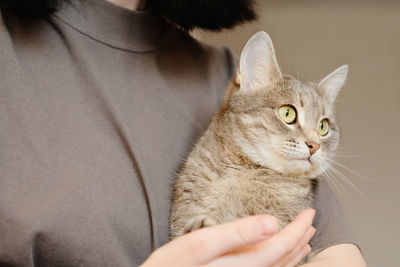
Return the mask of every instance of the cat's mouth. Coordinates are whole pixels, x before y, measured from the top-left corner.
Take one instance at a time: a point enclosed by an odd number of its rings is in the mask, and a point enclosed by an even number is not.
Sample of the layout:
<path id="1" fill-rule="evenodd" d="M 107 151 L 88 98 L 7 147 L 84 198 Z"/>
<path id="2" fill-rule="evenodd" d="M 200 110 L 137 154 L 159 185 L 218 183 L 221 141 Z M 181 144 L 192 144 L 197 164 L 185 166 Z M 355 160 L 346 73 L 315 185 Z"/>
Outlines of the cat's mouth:
<path id="1" fill-rule="evenodd" d="M 292 158 L 289 160 L 300 161 L 309 162 L 310 164 L 312 163 L 311 160 L 311 156 L 305 156 L 301 157 L 298 157 Z"/>

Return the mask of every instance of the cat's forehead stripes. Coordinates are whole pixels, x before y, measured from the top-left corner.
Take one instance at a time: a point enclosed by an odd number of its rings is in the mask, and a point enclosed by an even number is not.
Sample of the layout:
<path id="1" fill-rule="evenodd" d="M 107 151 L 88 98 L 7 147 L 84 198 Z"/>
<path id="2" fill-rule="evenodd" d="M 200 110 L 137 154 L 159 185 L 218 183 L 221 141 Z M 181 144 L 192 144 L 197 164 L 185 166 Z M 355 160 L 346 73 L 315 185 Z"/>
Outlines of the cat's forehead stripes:
<path id="1" fill-rule="evenodd" d="M 299 114 L 300 123 L 302 126 L 306 122 L 318 120 L 318 118 L 324 111 L 323 99 L 319 95 L 317 92 L 317 88 L 316 84 L 303 82 L 291 77 L 285 77 L 285 92 L 291 95 L 290 100 L 292 101 L 286 104 L 291 104 L 297 109 Z"/>

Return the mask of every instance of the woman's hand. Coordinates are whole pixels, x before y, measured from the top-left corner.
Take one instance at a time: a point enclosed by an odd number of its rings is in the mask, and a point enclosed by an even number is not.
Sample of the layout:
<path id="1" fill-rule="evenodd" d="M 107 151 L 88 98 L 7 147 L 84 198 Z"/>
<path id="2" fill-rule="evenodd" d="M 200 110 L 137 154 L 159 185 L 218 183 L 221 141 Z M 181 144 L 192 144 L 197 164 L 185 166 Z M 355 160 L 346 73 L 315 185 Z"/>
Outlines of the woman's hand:
<path id="1" fill-rule="evenodd" d="M 312 222 L 315 214 L 314 210 L 309 209 L 304 211 L 298 215 L 294 221 L 288 225 L 278 233 L 276 233 L 278 227 L 276 219 L 271 215 L 254 216 L 245 218 L 229 223 L 201 229 L 185 235 L 178 238 L 158 249 L 146 260 L 142 267 L 175 266 L 201 266 L 218 267 L 227 266 L 231 267 L 240 266 L 265 267 L 269 266 L 274 267 L 291 267 L 297 264 L 309 253 L 311 249 L 308 243 L 316 231 L 312 226 Z"/>

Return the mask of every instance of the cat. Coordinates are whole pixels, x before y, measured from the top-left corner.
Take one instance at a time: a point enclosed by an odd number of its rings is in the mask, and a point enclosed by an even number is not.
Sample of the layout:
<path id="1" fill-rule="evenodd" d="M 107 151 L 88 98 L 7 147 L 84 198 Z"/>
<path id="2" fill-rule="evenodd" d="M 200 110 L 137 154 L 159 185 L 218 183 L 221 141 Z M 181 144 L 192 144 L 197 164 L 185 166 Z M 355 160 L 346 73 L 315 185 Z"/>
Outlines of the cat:
<path id="1" fill-rule="evenodd" d="M 232 80 L 220 109 L 212 119 L 211 124 L 195 145 L 178 175 L 174 189 L 170 220 L 170 233 L 171 239 L 200 228 L 232 221 L 249 215 L 270 214 L 276 216 L 280 229 L 293 220 L 298 213 L 307 208 L 312 208 L 313 190 L 317 182 L 316 177 L 326 170 L 330 159 L 334 154 L 339 142 L 339 129 L 334 117 L 334 102 L 347 77 L 348 66 L 344 65 L 331 73 L 318 83 L 301 81 L 291 76 L 282 74 L 277 62 L 272 42 L 267 33 L 260 31 L 250 38 L 242 51 L 236 77 Z"/>

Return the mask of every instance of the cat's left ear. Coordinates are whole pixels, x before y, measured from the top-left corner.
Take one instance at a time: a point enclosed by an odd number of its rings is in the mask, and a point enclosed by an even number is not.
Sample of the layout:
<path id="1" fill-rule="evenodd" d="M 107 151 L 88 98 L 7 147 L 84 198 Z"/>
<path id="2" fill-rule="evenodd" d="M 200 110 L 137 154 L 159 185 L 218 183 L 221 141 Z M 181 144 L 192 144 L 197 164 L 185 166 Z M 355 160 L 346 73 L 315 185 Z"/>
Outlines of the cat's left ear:
<path id="1" fill-rule="evenodd" d="M 242 52 L 236 78 L 237 83 L 240 84 L 240 88 L 239 92 L 243 93 L 265 88 L 273 84 L 277 80 L 281 79 L 282 75 L 276 59 L 275 53 L 272 42 L 269 36 L 266 32 L 260 31 L 251 37 L 246 44 Z"/>
<path id="2" fill-rule="evenodd" d="M 343 86 L 346 80 L 349 68 L 348 65 L 343 65 L 331 73 L 319 82 L 318 87 L 318 89 L 321 95 L 331 104 L 334 102 L 340 90 Z"/>

